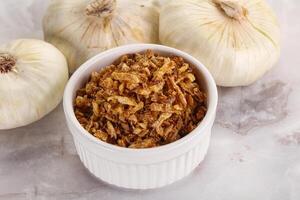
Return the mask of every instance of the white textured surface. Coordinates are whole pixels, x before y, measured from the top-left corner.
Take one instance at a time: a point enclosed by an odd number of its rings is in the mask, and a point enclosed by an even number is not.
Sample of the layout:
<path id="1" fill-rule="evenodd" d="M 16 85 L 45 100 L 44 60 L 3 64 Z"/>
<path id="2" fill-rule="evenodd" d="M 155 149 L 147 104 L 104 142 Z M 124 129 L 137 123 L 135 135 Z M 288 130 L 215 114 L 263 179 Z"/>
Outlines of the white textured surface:
<path id="1" fill-rule="evenodd" d="M 213 79 L 206 68 L 196 59 L 181 51 L 168 47 L 150 44 L 133 44 L 117 48 L 98 55 L 94 57 L 82 65 L 71 77 L 65 89 L 63 101 L 64 112 L 66 115 L 66 119 L 69 129 L 73 136 L 77 152 L 82 162 L 91 173 L 102 180 L 113 185 L 130 189 L 150 189 L 162 187 L 181 179 L 191 173 L 200 163 L 204 158 L 208 149 L 211 135 L 211 131 L 215 117 L 218 98 L 217 95 L 217 88 Z M 205 84 L 205 89 L 208 94 L 208 110 L 205 117 L 199 126 L 191 133 L 180 140 L 168 145 L 158 148 L 136 151 L 131 149 L 117 148 L 101 142 L 93 137 L 84 130 L 78 122 L 73 112 L 73 98 L 81 84 L 93 71 L 98 70 L 110 64 L 123 55 L 138 52 L 145 51 L 149 48 L 162 55 L 171 54 L 183 57 L 187 61 L 195 67 L 196 75 L 202 76 L 202 80 Z"/>
<path id="2" fill-rule="evenodd" d="M 210 133 L 206 132 L 204 137 L 202 137 L 200 142 L 194 147 L 180 156 L 161 162 L 150 164 L 134 164 L 118 163 L 106 159 L 92 152 L 82 139 L 75 139 L 75 145 L 80 158 L 89 171 L 96 176 L 108 183 L 125 188 L 140 189 L 158 188 L 172 183 L 188 175 L 204 158 L 207 152 L 210 137 Z"/>
<path id="3" fill-rule="evenodd" d="M 61 106 L 45 118 L 27 127 L 8 131 L 0 131 L 0 200 L 47 199 L 76 199 L 80 200 L 91 199 L 113 200 L 166 199 L 252 200 L 264 199 L 269 200 L 300 200 L 300 67 L 300 58 L 299 54 L 300 44 L 300 11 L 300 0 L 269 0 L 278 15 L 282 28 L 282 55 L 280 61 L 271 72 L 262 79 L 250 87 L 229 89 L 219 88 L 220 102 L 215 126 L 212 131 L 212 140 L 208 155 L 204 161 L 191 175 L 179 182 L 161 189 L 146 191 L 131 191 L 115 188 L 100 182 L 88 173 L 80 162 L 75 150 L 71 136 L 67 130 Z M 16 38 L 27 37 L 42 38 L 40 21 L 47 4 L 47 0 L 0 0 L 0 43 Z"/>

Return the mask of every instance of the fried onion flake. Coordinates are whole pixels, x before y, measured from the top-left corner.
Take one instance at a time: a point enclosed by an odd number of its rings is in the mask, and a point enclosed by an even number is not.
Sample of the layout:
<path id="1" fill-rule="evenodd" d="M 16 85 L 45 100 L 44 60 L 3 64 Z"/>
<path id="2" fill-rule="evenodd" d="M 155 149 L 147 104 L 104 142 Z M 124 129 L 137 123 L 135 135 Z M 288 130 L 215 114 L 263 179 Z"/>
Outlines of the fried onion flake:
<path id="1" fill-rule="evenodd" d="M 202 90 L 196 77 L 189 63 L 185 62 L 183 58 L 176 56 L 161 56 L 148 49 L 145 53 L 141 53 L 124 55 L 113 64 L 106 67 L 99 71 L 93 72 L 89 80 L 82 88 L 78 90 L 74 103 L 75 114 L 79 122 L 90 134 L 103 141 L 111 144 L 129 148 L 149 148 L 164 145 L 176 141 L 191 132 L 204 117 L 207 111 L 206 102 L 206 93 Z"/>

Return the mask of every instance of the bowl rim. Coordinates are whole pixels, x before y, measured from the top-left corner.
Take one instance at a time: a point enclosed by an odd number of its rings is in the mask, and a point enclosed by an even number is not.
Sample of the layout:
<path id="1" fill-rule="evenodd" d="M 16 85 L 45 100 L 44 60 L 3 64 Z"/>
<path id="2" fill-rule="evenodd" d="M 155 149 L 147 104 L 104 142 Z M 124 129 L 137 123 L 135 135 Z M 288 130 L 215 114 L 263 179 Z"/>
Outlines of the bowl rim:
<path id="1" fill-rule="evenodd" d="M 72 124 L 80 134 L 93 143 L 109 151 L 136 155 L 141 154 L 142 156 L 151 154 L 156 153 L 160 153 L 172 150 L 172 149 L 176 148 L 176 149 L 183 145 L 188 143 L 204 131 L 208 125 L 214 121 L 216 109 L 217 108 L 218 96 L 217 87 L 213 77 L 206 67 L 198 60 L 189 54 L 177 49 L 170 47 L 162 45 L 157 44 L 137 43 L 139 44 L 133 44 L 125 45 L 114 48 L 108 50 L 98 54 L 91 58 L 80 66 L 73 74 L 70 78 L 65 88 L 63 99 L 63 107 L 65 116 Z M 107 143 L 93 136 L 81 126 L 75 115 L 73 105 L 73 101 L 72 93 L 75 88 L 75 84 L 79 81 L 88 69 L 91 66 L 100 60 L 104 57 L 109 56 L 113 57 L 114 52 L 123 51 L 134 52 L 133 49 L 137 49 L 136 52 L 143 51 L 150 49 L 157 51 L 162 51 L 166 52 L 183 57 L 186 61 L 190 63 L 194 63 L 196 69 L 201 71 L 203 78 L 207 85 L 207 91 L 209 98 L 208 108 L 205 116 L 201 122 L 197 126 L 194 130 L 182 138 L 171 143 L 157 147 L 140 149 L 128 148 L 118 146 Z M 118 55 L 115 59 L 119 59 Z"/>

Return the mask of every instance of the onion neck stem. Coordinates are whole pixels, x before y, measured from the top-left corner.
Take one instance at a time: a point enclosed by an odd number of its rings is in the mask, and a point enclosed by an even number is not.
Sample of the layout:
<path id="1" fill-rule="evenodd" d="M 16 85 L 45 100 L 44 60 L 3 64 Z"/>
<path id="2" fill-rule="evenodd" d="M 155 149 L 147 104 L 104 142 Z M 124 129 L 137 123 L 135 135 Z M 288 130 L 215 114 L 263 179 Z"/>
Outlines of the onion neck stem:
<path id="1" fill-rule="evenodd" d="M 245 19 L 246 15 L 248 14 L 248 10 L 244 7 L 236 0 L 214 0 L 214 1 L 223 13 L 227 16 L 233 19 L 240 21 L 244 19 Z"/>
<path id="2" fill-rule="evenodd" d="M 111 19 L 113 16 L 116 6 L 116 0 L 95 0 L 87 6 L 85 10 L 86 15 L 88 16 L 92 16 L 101 18 L 105 20 Z"/>

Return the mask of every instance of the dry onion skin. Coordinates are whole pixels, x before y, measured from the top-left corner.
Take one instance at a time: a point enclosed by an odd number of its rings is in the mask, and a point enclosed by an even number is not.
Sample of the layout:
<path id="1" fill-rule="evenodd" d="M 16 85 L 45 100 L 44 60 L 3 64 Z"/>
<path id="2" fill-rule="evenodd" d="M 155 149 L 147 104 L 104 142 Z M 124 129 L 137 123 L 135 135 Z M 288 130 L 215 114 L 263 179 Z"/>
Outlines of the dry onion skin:
<path id="1" fill-rule="evenodd" d="M 57 0 L 52 0 L 46 12 L 43 22 L 43 27 L 45 40 L 57 47 L 63 53 L 67 59 L 70 73 L 72 73 L 84 62 L 95 55 L 106 50 L 122 45 L 136 43 L 158 43 L 158 29 L 159 15 L 158 8 L 152 1 L 146 0 Z"/>
<path id="2" fill-rule="evenodd" d="M 56 108 L 62 99 L 64 88 L 68 80 L 68 67 L 67 62 L 63 54 L 52 45 L 40 40 L 32 39 L 19 39 L 0 46 L 0 130 L 4 130 L 16 128 L 28 125 L 39 120 Z"/>
<path id="3" fill-rule="evenodd" d="M 164 145 L 175 141 L 183 137 L 192 131 L 204 117 L 207 111 L 206 102 L 206 94 L 201 89 L 191 67 L 183 58 L 177 56 L 163 57 L 148 49 L 145 53 L 124 55 L 112 65 L 106 67 L 98 72 L 93 72 L 89 80 L 84 87 L 78 90 L 74 104 L 75 115 L 81 125 L 91 134 L 97 138 L 105 142 L 123 147 L 134 148 L 149 148 Z"/>
<path id="4" fill-rule="evenodd" d="M 165 45 L 177 48 L 190 54 L 199 60 L 206 66 L 213 76 L 216 82 L 220 86 L 232 87 L 250 85 L 260 78 L 277 63 L 280 55 L 280 30 L 278 22 L 274 12 L 265 0 L 182 0 L 178 1 L 166 1 L 161 10 L 159 19 L 160 21 L 159 32 L 160 42 Z"/>

